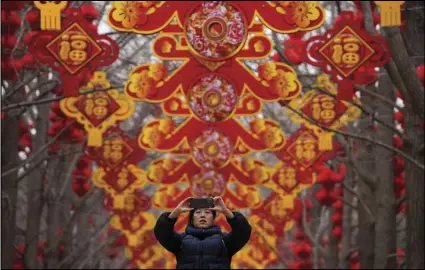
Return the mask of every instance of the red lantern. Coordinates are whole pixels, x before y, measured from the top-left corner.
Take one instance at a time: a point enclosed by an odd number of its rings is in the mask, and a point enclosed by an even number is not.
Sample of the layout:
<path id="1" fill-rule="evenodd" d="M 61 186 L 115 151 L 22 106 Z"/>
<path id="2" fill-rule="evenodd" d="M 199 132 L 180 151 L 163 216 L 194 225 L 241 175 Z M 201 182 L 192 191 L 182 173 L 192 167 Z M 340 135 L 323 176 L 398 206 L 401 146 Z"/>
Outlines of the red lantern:
<path id="1" fill-rule="evenodd" d="M 402 249 L 398 248 L 397 247 L 396 254 L 398 255 L 397 258 L 397 263 L 400 265 L 402 263 L 405 256 L 405 252 Z"/>
<path id="2" fill-rule="evenodd" d="M 294 250 L 294 254 L 298 256 L 300 258 L 306 259 L 307 258 L 311 255 L 312 251 L 312 249 L 311 245 L 305 242 L 300 242 L 295 248 Z"/>
<path id="3" fill-rule="evenodd" d="M 351 20 L 355 19 L 354 20 L 354 21 L 357 25 L 359 22 L 357 17 L 356 19 L 356 15 L 354 12 L 350 11 L 346 11 L 342 12 L 338 15 L 333 24 L 334 26 L 334 27 L 340 24 L 344 24 L 344 21 Z"/>
<path id="4" fill-rule="evenodd" d="M 26 20 L 27 20 L 29 24 L 31 29 L 38 30 L 40 27 L 40 15 L 38 10 L 36 9 L 31 9 L 26 15 Z"/>
<path id="5" fill-rule="evenodd" d="M 25 33 L 23 37 L 23 40 L 24 44 L 29 45 L 31 40 L 34 36 L 38 34 L 39 33 L 35 31 L 31 31 L 26 33 Z"/>
<path id="6" fill-rule="evenodd" d="M 359 261 L 355 261 L 353 262 L 352 260 L 351 265 L 351 269 L 360 269 L 360 262 Z"/>
<path id="7" fill-rule="evenodd" d="M 272 60 L 275 62 L 280 62 L 281 61 L 280 56 L 278 52 L 274 52 L 272 56 Z"/>
<path id="8" fill-rule="evenodd" d="M 398 90 L 396 90 L 396 97 L 403 100 L 403 97 L 400 91 Z"/>
<path id="9" fill-rule="evenodd" d="M 289 269 L 301 269 L 302 267 L 302 262 L 300 261 L 295 261 L 291 262 L 288 266 L 289 266 Z"/>
<path id="10" fill-rule="evenodd" d="M 321 205 L 325 205 L 327 206 L 331 205 L 336 201 L 335 198 L 332 197 L 330 191 L 326 189 L 322 188 L 315 194 L 315 196 L 317 200 Z"/>
<path id="11" fill-rule="evenodd" d="M 83 15 L 88 21 L 92 22 L 97 19 L 98 19 L 100 15 L 99 16 L 99 11 L 91 4 L 84 4 L 80 7 Z"/>
<path id="12" fill-rule="evenodd" d="M 332 235 L 337 238 L 340 239 L 341 239 L 342 235 L 342 228 L 339 226 L 335 227 L 332 231 Z"/>
<path id="13" fill-rule="evenodd" d="M 327 245 L 329 241 L 328 237 L 326 236 L 325 235 L 322 241 L 322 246 L 327 246 Z"/>
<path id="14" fill-rule="evenodd" d="M 295 233 L 295 238 L 298 240 L 302 241 L 306 239 L 306 236 L 303 230 L 301 229 L 297 229 Z"/>
<path id="15" fill-rule="evenodd" d="M 404 116 L 402 112 L 397 112 L 394 114 L 394 118 L 400 125 L 404 126 Z"/>
<path id="16" fill-rule="evenodd" d="M 401 211 L 399 212 L 405 213 L 406 211 L 406 204 L 404 201 L 401 205 L 399 210 Z"/>
<path id="17" fill-rule="evenodd" d="M 333 208 L 338 211 L 341 211 L 343 207 L 343 202 L 340 200 L 339 200 L 334 203 L 332 205 Z"/>
<path id="18" fill-rule="evenodd" d="M 336 212 L 336 213 L 333 214 L 331 218 L 332 218 L 333 225 L 334 224 L 338 226 L 340 226 L 342 224 L 342 220 L 343 218 L 341 213 Z"/>
<path id="19" fill-rule="evenodd" d="M 312 269 L 313 267 L 313 262 L 310 260 L 305 260 L 302 264 L 302 268 L 305 269 Z"/>
<path id="20" fill-rule="evenodd" d="M 305 41 L 301 40 L 288 39 L 283 42 L 284 46 L 284 48 L 283 53 L 289 62 L 294 65 L 298 65 L 302 63 L 303 63 L 305 55 L 306 55 L 306 48 Z"/>
<path id="21" fill-rule="evenodd" d="M 62 244 L 61 243 L 58 247 L 58 253 L 59 257 L 62 257 L 63 255 L 64 249 L 64 245 Z"/>
<path id="22" fill-rule="evenodd" d="M 35 60 L 34 59 L 31 55 L 28 54 L 24 55 L 21 59 L 21 60 L 24 66 L 26 66 L 30 67 L 35 64 Z"/>
<path id="23" fill-rule="evenodd" d="M 21 24 L 21 20 L 19 16 L 16 11 L 11 11 L 4 17 L 6 18 L 5 25 L 9 26 L 9 33 L 13 33 L 14 32 L 19 28 Z"/>
<path id="24" fill-rule="evenodd" d="M 424 85 L 424 65 L 420 65 L 422 66 L 417 67 L 417 74 L 418 76 L 421 81 L 422 85 Z"/>
<path id="25" fill-rule="evenodd" d="M 403 158 L 399 156 L 394 156 L 393 159 L 393 169 L 395 174 L 396 174 L 404 170 L 405 165 L 404 158 Z"/>
<path id="26" fill-rule="evenodd" d="M 393 146 L 398 149 L 402 149 L 403 147 L 403 141 L 400 137 L 400 136 L 397 135 L 393 137 Z"/>

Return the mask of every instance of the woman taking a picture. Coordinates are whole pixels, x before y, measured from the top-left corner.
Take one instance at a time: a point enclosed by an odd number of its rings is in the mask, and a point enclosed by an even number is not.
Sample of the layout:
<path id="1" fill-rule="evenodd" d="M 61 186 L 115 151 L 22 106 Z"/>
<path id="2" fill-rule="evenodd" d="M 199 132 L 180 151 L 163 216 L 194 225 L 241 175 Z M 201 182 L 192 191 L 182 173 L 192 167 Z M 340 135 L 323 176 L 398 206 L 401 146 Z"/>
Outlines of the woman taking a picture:
<path id="1" fill-rule="evenodd" d="M 221 197 L 213 198 L 214 208 L 190 208 L 190 197 L 184 200 L 171 212 L 164 212 L 159 218 L 154 229 L 155 236 L 161 245 L 176 256 L 177 261 L 177 265 L 176 269 L 230 269 L 231 259 L 249 240 L 251 233 L 251 227 L 247 220 L 241 213 L 230 211 L 225 205 Z M 188 224 L 183 234 L 174 232 L 174 226 L 178 216 L 185 212 L 190 212 Z M 232 229 L 230 233 L 223 233 L 219 227 L 213 223 L 218 212 L 225 215 L 229 224 Z"/>

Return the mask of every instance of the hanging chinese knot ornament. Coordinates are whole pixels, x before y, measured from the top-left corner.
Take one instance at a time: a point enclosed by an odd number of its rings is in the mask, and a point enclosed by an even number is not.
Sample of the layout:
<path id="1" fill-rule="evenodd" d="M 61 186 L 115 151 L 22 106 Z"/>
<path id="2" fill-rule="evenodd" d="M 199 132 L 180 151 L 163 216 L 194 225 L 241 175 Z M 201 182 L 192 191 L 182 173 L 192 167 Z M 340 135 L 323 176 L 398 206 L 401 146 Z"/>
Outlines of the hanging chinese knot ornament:
<path id="1" fill-rule="evenodd" d="M 61 100 L 60 105 L 61 110 L 69 117 L 74 118 L 81 124 L 83 125 L 88 134 L 88 146 L 101 146 L 103 139 L 103 133 L 110 127 L 120 120 L 124 120 L 130 117 L 134 111 L 134 102 L 125 95 L 114 89 L 111 89 L 110 83 L 106 79 L 106 73 L 98 71 L 93 73 L 93 77 L 87 85 L 80 90 L 83 94 L 78 97 L 71 97 Z"/>
<path id="2" fill-rule="evenodd" d="M 44 5 L 43 9 L 39 7 L 41 11 L 41 24 L 45 26 L 46 31 L 39 32 L 32 37 L 28 47 L 30 53 L 40 62 L 49 66 L 60 73 L 63 83 L 64 93 L 64 97 L 79 96 L 79 91 L 80 85 L 86 83 L 87 79 L 98 67 L 110 65 L 116 60 L 119 54 L 119 48 L 115 41 L 104 35 L 99 35 L 90 22 L 87 21 L 79 8 L 71 8 L 66 10 L 64 19 L 62 23 L 57 24 L 60 19 L 60 12 L 58 19 L 56 13 L 58 10 L 55 1 L 39 1 L 39 5 Z M 60 26 L 60 31 L 53 30 Z M 50 10 L 47 6 L 53 7 Z"/>
<path id="3" fill-rule="evenodd" d="M 319 138 L 312 130 L 303 125 L 293 134 L 292 134 L 284 148 L 274 153 L 280 162 L 276 164 L 275 170 L 271 181 L 277 188 L 275 190 L 280 194 L 292 194 L 298 192 L 304 185 L 312 185 L 316 180 L 315 172 L 322 163 L 334 158 L 337 156 L 340 145 L 333 141 L 334 146 L 332 151 L 324 151 L 319 148 Z"/>
<path id="4" fill-rule="evenodd" d="M 126 208 L 126 198 L 134 193 L 137 189 L 142 188 L 145 183 L 146 175 L 144 170 L 138 168 L 137 163 L 144 158 L 145 152 L 137 146 L 137 139 L 133 139 L 122 133 L 120 129 L 116 127 L 109 130 L 106 135 L 109 136 L 100 147 L 93 147 L 89 148 L 88 155 L 100 166 L 93 172 L 93 181 L 96 186 L 105 190 L 107 195 L 112 197 L 112 201 L 113 209 L 119 210 Z"/>
<path id="5" fill-rule="evenodd" d="M 288 113 L 292 121 L 300 123 L 313 130 L 319 139 L 318 144 L 320 150 L 332 150 L 333 145 L 332 138 L 334 132 L 324 130 L 323 127 L 335 130 L 341 129 L 343 127 L 348 123 L 358 118 L 361 114 L 361 110 L 351 103 L 334 98 L 337 94 L 335 87 L 329 80 L 329 77 L 325 75 L 319 75 L 314 86 L 318 90 L 312 90 L 308 92 L 300 98 L 294 100 L 289 103 L 291 109 Z M 360 103 L 356 97 L 352 102 L 359 105 Z"/>
<path id="6" fill-rule="evenodd" d="M 334 27 L 321 36 L 312 36 L 307 42 L 307 53 L 306 62 L 314 66 L 319 67 L 326 73 L 332 76 L 332 80 L 338 85 L 338 91 L 337 100 L 352 100 L 354 93 L 354 85 L 360 84 L 364 81 L 361 76 L 356 76 L 356 71 L 357 73 L 362 66 L 364 69 L 380 67 L 387 63 L 391 56 L 386 40 L 377 35 L 372 36 L 362 27 L 360 22 L 354 18 L 354 13 L 348 12 L 341 12 L 341 20 L 335 23 Z"/>

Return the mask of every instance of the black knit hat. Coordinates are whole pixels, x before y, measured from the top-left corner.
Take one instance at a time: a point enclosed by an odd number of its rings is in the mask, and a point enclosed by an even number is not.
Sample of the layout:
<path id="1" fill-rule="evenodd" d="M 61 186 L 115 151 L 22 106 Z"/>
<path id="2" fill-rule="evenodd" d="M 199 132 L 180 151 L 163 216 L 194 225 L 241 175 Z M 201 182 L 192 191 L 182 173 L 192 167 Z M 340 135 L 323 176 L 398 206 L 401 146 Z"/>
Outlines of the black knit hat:
<path id="1" fill-rule="evenodd" d="M 191 225 L 193 225 L 193 220 L 194 212 L 198 209 L 194 209 L 190 211 L 189 215 L 189 219 L 188 223 Z M 213 215 L 213 219 L 215 219 L 216 215 L 216 211 L 212 210 L 211 210 Z"/>

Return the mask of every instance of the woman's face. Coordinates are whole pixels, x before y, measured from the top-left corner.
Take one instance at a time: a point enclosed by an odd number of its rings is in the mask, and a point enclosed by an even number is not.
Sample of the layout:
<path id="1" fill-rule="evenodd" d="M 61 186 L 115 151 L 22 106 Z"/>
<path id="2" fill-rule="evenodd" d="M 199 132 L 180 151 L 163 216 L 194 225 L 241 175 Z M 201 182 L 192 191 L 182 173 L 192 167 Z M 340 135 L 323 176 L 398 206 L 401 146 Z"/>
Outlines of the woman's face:
<path id="1" fill-rule="evenodd" d="M 213 224 L 214 218 L 213 213 L 211 210 L 207 209 L 196 209 L 193 216 L 193 226 L 197 228 L 208 228 L 212 226 Z"/>

